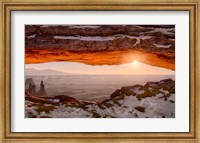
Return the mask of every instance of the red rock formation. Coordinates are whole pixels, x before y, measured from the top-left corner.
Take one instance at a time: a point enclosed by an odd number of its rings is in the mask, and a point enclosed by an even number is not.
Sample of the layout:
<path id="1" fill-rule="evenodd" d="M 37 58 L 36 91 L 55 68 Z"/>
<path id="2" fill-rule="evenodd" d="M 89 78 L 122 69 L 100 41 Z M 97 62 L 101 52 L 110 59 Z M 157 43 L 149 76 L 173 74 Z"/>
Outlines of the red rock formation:
<path id="1" fill-rule="evenodd" d="M 162 67 L 174 70 L 175 68 L 175 28 L 173 25 L 165 26 L 137 26 L 125 25 L 127 26 L 119 25 L 106 25 L 100 26 L 96 25 L 96 26 L 32 26 L 26 26 L 25 34 L 26 36 L 26 64 L 35 63 L 49 62 L 56 61 L 70 61 L 79 62 L 92 65 L 115 65 L 125 63 L 129 63 L 135 60 L 151 65 L 156 66 Z"/>

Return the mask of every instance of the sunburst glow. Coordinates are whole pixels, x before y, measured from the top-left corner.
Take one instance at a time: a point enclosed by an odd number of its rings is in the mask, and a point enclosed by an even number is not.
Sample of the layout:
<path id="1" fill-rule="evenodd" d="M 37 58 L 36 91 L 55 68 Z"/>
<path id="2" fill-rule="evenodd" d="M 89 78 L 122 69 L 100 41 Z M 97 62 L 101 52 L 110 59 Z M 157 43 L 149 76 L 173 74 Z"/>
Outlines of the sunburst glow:
<path id="1" fill-rule="evenodd" d="M 138 61 L 136 60 L 135 60 L 131 63 L 134 65 L 138 65 Z"/>

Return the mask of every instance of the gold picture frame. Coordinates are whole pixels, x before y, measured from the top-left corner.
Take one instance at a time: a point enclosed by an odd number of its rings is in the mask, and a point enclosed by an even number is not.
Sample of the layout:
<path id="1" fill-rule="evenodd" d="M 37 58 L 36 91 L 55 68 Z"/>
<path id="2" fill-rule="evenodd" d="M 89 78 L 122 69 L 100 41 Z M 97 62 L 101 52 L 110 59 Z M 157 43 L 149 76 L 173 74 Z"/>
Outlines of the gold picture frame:
<path id="1" fill-rule="evenodd" d="M 0 87 L 0 103 L 1 107 L 0 130 L 1 131 L 0 138 L 0 142 L 13 142 L 11 143 L 20 142 L 49 142 L 106 142 L 134 142 L 132 143 L 141 142 L 172 142 L 186 142 L 184 143 L 200 142 L 200 123 L 199 102 L 200 104 L 199 95 L 199 69 L 200 53 L 199 46 L 200 29 L 199 25 L 200 7 L 199 9 L 200 1 L 198 0 L 145 0 L 96 0 L 92 1 L 86 0 L 76 0 L 72 1 L 68 0 L 42 0 L 38 1 L 32 0 L 3 0 L 0 2 L 1 10 L 1 23 L 0 29 L 1 33 L 0 56 L 1 69 L 0 80 L 1 78 Z M 22 11 L 24 10 L 44 10 L 48 11 L 53 10 L 123 10 L 153 10 L 158 11 L 162 10 L 177 11 L 189 11 L 190 20 L 190 121 L 190 128 L 188 133 L 27 133 L 17 133 L 11 132 L 11 107 L 10 109 L 11 98 L 10 94 L 11 66 L 10 56 L 11 50 L 11 37 L 10 33 L 11 29 L 11 25 L 10 21 L 11 15 L 11 11 Z"/>

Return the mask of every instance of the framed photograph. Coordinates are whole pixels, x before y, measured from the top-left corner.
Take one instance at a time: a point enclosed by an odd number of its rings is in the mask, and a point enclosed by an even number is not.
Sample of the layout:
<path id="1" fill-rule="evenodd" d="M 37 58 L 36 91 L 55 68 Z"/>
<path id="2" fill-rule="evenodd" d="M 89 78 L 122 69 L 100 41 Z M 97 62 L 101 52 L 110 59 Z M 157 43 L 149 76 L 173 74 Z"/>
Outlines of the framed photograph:
<path id="1" fill-rule="evenodd" d="M 129 142 L 164 142 L 199 142 L 199 115 L 198 111 L 199 105 L 198 89 L 199 83 L 199 43 L 198 39 L 200 30 L 199 25 L 199 1 L 164 1 L 160 0 L 154 1 L 130 1 L 68 1 L 43 0 L 39 2 L 25 0 L 3 1 L 1 3 L 1 61 L 1 110 L 1 141 L 8 142 L 36 142 L 40 141 L 53 142 Z"/>

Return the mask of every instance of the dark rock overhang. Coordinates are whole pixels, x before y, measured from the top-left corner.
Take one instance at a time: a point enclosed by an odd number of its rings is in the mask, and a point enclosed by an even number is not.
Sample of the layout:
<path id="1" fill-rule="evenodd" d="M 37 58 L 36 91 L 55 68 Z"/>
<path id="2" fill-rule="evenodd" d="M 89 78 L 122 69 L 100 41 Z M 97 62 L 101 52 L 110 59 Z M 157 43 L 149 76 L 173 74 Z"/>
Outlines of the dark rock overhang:
<path id="1" fill-rule="evenodd" d="M 125 63 L 129 63 L 135 60 L 154 66 L 166 68 L 173 70 L 175 69 L 175 25 L 164 25 L 160 26 L 156 25 L 116 25 L 61 25 L 63 26 L 55 25 L 31 25 L 25 25 L 25 38 L 26 64 L 40 63 L 56 61 L 70 61 L 79 62 L 91 65 L 116 65 Z"/>

